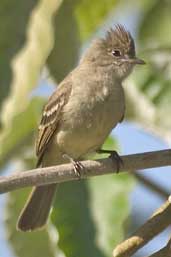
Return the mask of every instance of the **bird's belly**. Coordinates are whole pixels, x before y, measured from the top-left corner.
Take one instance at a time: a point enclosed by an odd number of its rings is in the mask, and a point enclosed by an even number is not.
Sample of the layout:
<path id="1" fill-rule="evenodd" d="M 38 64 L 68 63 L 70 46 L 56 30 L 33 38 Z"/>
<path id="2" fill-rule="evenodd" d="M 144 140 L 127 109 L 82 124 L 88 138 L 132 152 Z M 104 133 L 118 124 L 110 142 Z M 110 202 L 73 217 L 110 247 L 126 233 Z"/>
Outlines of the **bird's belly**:
<path id="1" fill-rule="evenodd" d="M 124 111 L 124 100 L 118 99 L 112 99 L 112 97 L 106 101 L 96 104 L 92 109 L 90 108 L 85 111 L 85 108 L 80 106 L 79 111 L 72 113 L 72 119 L 66 119 L 67 121 L 67 124 L 63 123 L 63 125 L 60 129 L 60 131 L 57 135 L 57 142 L 62 152 L 66 153 L 73 158 L 78 158 L 101 147 L 107 137 L 111 131 L 117 124 L 121 119 L 123 115 Z M 69 125 L 67 120 L 70 120 L 70 124 Z"/>

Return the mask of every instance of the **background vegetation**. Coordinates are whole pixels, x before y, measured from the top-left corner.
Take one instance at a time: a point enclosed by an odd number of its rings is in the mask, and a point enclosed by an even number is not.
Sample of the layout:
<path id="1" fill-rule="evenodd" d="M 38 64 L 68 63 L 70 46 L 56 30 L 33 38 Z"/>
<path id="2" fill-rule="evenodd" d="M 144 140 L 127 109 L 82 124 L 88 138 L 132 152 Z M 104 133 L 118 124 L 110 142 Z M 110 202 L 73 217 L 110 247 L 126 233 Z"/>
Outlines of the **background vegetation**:
<path id="1" fill-rule="evenodd" d="M 171 1 L 167 0 L 162 1 L 158 0 L 123 1 L 115 0 L 39 0 L 19 1 L 1 0 L 0 5 L 0 135 L 0 157 L 1 175 L 8 171 L 13 171 L 17 169 L 23 170 L 33 168 L 35 163 L 34 142 L 38 123 L 40 119 L 42 107 L 46 100 L 47 96 L 52 90 L 52 86 L 57 85 L 78 62 L 80 54 L 87 46 L 92 38 L 100 35 L 104 35 L 104 31 L 118 22 L 122 22 L 133 32 L 139 51 L 139 56 L 145 59 L 148 65 L 136 71 L 125 83 L 125 87 L 127 102 L 127 110 L 126 121 L 138 124 L 143 130 L 154 134 L 159 138 L 168 143 L 171 137 L 171 37 L 170 29 L 171 25 Z M 4 217 L 6 239 L 10 244 L 14 256 L 23 257 L 53 257 L 57 256 L 78 257 L 106 257 L 111 256 L 112 250 L 125 236 L 128 232 L 130 207 L 129 196 L 135 184 L 134 180 L 128 174 L 116 176 L 108 175 L 79 182 L 65 183 L 60 188 L 49 223 L 44 231 L 24 234 L 16 231 L 15 226 L 18 215 L 25 201 L 28 189 L 21 190 L 8 194 L 5 206 Z M 116 138 L 112 136 L 106 141 L 106 147 L 113 149 L 119 147 L 119 143 Z"/>

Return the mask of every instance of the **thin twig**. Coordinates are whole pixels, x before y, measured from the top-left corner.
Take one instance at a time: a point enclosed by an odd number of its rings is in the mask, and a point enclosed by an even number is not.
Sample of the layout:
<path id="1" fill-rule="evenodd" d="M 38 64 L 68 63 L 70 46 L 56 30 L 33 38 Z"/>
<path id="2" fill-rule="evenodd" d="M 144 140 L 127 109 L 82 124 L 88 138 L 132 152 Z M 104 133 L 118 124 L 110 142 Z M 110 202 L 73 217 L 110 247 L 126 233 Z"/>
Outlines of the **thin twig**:
<path id="1" fill-rule="evenodd" d="M 147 222 L 143 225 L 129 238 L 120 244 L 114 249 L 113 254 L 114 257 L 129 257 L 131 256 L 148 242 L 165 229 L 171 224 L 171 204 L 169 200 L 167 200 L 152 216 Z"/>
<path id="2" fill-rule="evenodd" d="M 0 182 L 0 193 L 3 193 L 25 187 L 42 185 L 54 183 L 60 183 L 72 180 L 77 180 L 78 178 L 74 171 L 72 164 L 62 164 L 64 165 L 50 167 L 42 168 L 35 169 L 23 172 L 24 173 L 17 172 L 16 174 L 6 177 L 1 177 Z M 134 172 L 132 171 L 165 166 L 171 166 L 171 150 L 162 150 L 160 151 L 150 152 L 135 154 L 131 155 L 121 156 L 123 163 L 120 172 L 127 171 Z M 102 159 L 94 161 L 90 160 L 81 162 L 84 168 L 81 172 L 81 178 L 85 179 L 89 177 L 94 176 L 112 173 L 116 172 L 118 168 L 118 164 L 116 160 L 115 161 L 110 158 L 105 158 L 107 159 Z"/>
<path id="3" fill-rule="evenodd" d="M 136 172 L 133 175 L 139 182 L 145 186 L 150 190 L 156 193 L 162 197 L 162 198 L 167 199 L 169 196 L 170 195 L 169 192 L 159 185 L 153 181 L 152 181 L 148 178 L 147 178 L 144 176 Z"/>

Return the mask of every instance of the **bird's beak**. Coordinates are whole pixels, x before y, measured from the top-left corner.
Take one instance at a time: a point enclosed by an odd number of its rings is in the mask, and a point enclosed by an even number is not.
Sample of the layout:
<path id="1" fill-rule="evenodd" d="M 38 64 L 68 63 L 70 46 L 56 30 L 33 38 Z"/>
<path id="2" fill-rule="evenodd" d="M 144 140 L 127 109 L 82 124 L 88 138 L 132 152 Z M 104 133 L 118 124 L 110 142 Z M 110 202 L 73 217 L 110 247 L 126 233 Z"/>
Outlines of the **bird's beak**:
<path id="1" fill-rule="evenodd" d="M 134 58 L 132 58 L 128 59 L 128 62 L 133 64 L 137 64 L 144 65 L 145 63 L 143 60 L 136 57 Z"/>

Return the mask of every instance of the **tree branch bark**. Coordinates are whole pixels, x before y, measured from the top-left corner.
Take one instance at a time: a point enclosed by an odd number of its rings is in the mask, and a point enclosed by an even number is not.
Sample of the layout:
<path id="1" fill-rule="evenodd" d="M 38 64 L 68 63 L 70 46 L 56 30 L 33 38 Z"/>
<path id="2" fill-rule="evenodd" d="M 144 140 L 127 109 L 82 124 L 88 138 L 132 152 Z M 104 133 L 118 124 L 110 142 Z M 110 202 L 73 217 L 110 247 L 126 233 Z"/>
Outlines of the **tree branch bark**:
<path id="1" fill-rule="evenodd" d="M 114 249 L 113 254 L 114 257 L 129 257 L 131 256 L 138 250 L 146 244 L 157 235 L 163 231 L 165 229 L 171 224 L 171 200 L 170 198 L 156 211 L 155 212 L 149 220 L 143 225 L 129 238 L 120 244 Z M 161 254 L 161 252 L 166 251 L 165 248 L 156 253 L 157 254 Z M 164 255 L 160 255 L 158 256 L 163 256 L 164 257 Z M 159 255 L 155 255 L 153 256 L 157 256 Z"/>
<path id="2" fill-rule="evenodd" d="M 35 186 L 48 184 L 55 183 L 60 183 L 72 180 L 76 180 L 81 178 L 83 179 L 94 176 L 106 174 L 113 173 L 117 171 L 117 162 L 110 158 L 102 159 L 93 161 L 91 160 L 83 161 L 82 164 L 84 168 L 81 172 L 81 177 L 79 178 L 75 173 L 73 169 L 73 164 L 67 164 L 56 166 L 35 169 L 23 172 L 22 173 L 18 172 L 10 176 L 4 177 L 6 176 L 0 178 L 0 193 L 4 193 L 18 189 L 30 186 Z M 139 170 L 164 166 L 171 166 L 171 150 L 162 150 L 160 151 L 149 152 L 143 153 L 121 156 L 123 163 L 120 172 L 127 171 L 134 172 L 135 170 Z"/>

